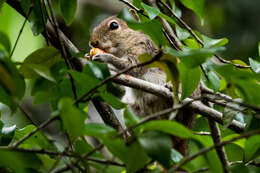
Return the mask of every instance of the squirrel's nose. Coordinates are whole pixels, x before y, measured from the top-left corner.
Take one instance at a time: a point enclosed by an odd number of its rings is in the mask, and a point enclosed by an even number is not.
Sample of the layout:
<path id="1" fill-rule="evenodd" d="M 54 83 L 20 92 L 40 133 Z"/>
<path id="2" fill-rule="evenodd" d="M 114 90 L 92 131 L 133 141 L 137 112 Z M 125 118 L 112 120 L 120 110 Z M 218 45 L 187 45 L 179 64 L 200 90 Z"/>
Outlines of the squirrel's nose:
<path id="1" fill-rule="evenodd" d="M 90 45 L 94 47 L 98 47 L 99 43 L 97 40 L 96 41 L 92 41 L 91 40 Z"/>

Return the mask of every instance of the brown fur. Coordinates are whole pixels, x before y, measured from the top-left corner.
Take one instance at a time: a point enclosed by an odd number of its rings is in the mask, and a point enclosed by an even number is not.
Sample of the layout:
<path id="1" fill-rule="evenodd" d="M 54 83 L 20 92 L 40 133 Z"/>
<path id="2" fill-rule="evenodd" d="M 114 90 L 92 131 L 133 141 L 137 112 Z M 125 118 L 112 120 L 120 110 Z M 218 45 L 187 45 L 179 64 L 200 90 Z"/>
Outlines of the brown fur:
<path id="1" fill-rule="evenodd" d="M 106 62 L 113 65 L 120 70 L 126 68 L 130 66 L 138 63 L 138 57 L 142 54 L 146 53 L 154 56 L 158 53 L 158 48 L 148 36 L 142 32 L 133 30 L 128 27 L 125 21 L 124 21 L 113 16 L 106 19 L 94 29 L 92 36 L 90 40 L 90 45 L 95 45 L 95 47 L 105 50 L 107 54 L 95 57 L 94 58 L 99 61 Z M 153 95 L 139 90 L 126 88 L 128 89 L 126 95 L 122 100 L 129 100 L 130 97 L 134 98 L 132 102 L 130 101 L 131 107 L 135 114 L 141 117 L 163 110 L 172 106 L 172 103 L 168 100 L 164 98 Z M 134 70 L 128 73 L 136 77 L 156 84 L 162 85 L 166 86 L 166 77 L 165 73 L 158 68 L 149 68 L 143 67 Z M 185 125 L 191 128 L 194 119 L 194 115 L 189 111 L 180 111 L 176 119 Z M 184 155 L 187 155 L 187 140 L 182 140 L 178 138 L 174 138 L 174 147 L 180 152 Z M 115 30 L 110 30 L 109 26 L 112 21 L 116 21 L 119 25 L 119 28 Z"/>
<path id="2" fill-rule="evenodd" d="M 142 32 L 133 30 L 128 27 L 125 21 L 124 21 L 113 16 L 106 19 L 95 28 L 91 37 L 90 44 L 98 41 L 99 45 L 95 46 L 123 60 L 126 60 L 126 66 L 137 64 L 139 55 L 147 53 L 153 56 L 158 52 L 158 48 L 148 36 Z M 171 106 L 171 104 L 163 98 L 138 90 L 133 89 L 130 91 L 134 98 L 135 103 L 131 106 L 134 112 L 139 116 L 146 116 L 152 113 L 154 113 L 167 108 Z M 166 77 L 164 73 L 160 69 L 156 68 L 149 68 L 144 67 L 142 68 L 137 68 L 134 72 L 130 74 L 136 77 L 156 84 L 163 85 L 166 83 Z M 112 21 L 118 22 L 119 26 L 118 30 L 110 30 L 109 26 Z"/>

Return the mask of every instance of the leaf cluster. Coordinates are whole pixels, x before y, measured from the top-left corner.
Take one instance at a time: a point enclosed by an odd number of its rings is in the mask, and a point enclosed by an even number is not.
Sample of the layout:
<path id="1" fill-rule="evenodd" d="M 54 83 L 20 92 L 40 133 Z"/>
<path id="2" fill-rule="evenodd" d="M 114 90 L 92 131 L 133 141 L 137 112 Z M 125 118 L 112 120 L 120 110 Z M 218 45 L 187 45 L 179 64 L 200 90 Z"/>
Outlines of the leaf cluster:
<path id="1" fill-rule="evenodd" d="M 173 148 L 173 137 L 188 139 L 190 143 L 189 150 L 193 154 L 213 145 L 214 141 L 211 136 L 199 135 L 195 132 L 210 132 L 207 120 L 203 115 L 197 115 L 195 127 L 190 130 L 175 120 L 155 119 L 142 123 L 143 119 L 136 117 L 121 99 L 124 94 L 122 88 L 109 81 L 97 89 L 93 95 L 88 95 L 82 100 L 77 100 L 97 86 L 111 75 L 107 64 L 89 61 L 84 66 L 81 72 L 74 69 L 68 69 L 62 53 L 59 49 L 49 46 L 36 50 L 26 57 L 23 62 L 18 63 L 9 58 L 12 50 L 12 46 L 8 36 L 4 32 L 0 32 L 0 111 L 2 111 L 2 104 L 7 106 L 15 115 L 26 92 L 32 97 L 35 105 L 47 102 L 51 105 L 52 112 L 49 118 L 55 118 L 59 126 L 59 132 L 66 134 L 69 140 L 69 145 L 65 144 L 64 140 L 53 139 L 41 130 L 42 127 L 31 123 L 22 128 L 14 126 L 9 126 L 0 119 L 0 168 L 8 172 L 46 172 L 58 170 L 70 164 L 72 168 L 89 172 L 93 171 L 114 172 L 164 172 L 179 164 L 187 158 Z M 239 69 L 233 63 L 223 64 L 216 63 L 213 58 L 217 52 L 225 50 L 224 46 L 229 42 L 226 38 L 214 39 L 195 31 L 196 35 L 203 41 L 203 45 L 185 28 L 162 6 L 155 8 L 139 0 L 134 0 L 132 4 L 141 9 L 142 14 L 138 14 L 140 22 L 135 21 L 127 9 L 123 10 L 119 16 L 127 21 L 131 28 L 145 32 L 161 49 L 163 53 L 160 59 L 148 65 L 149 68 L 160 67 L 166 74 L 173 87 L 172 91 L 175 99 L 173 107 L 181 105 L 186 98 L 190 97 L 201 81 L 208 87 L 212 89 L 215 102 L 209 100 L 213 110 L 222 112 L 223 127 L 220 124 L 221 140 L 226 141 L 240 135 L 228 129 L 233 120 L 245 124 L 245 131 L 259 130 L 259 119 L 256 107 L 260 106 L 260 87 L 259 83 L 260 63 L 257 59 L 249 58 L 249 65 L 239 60 L 234 63 L 249 66 L 251 68 Z M 259 171 L 259 168 L 251 167 L 249 163 L 258 163 L 260 151 L 260 135 L 255 135 L 245 139 L 240 139 L 225 145 L 228 161 L 241 163 L 228 168 L 232 173 L 242 168 L 244 172 Z M 105 124 L 90 122 L 88 115 L 91 100 L 103 102 L 122 112 L 126 133 L 131 133 L 131 137 L 125 141 L 125 134 Z M 46 22 L 51 11 L 51 4 L 48 9 L 42 8 L 47 4 L 37 0 L 21 0 L 20 4 L 30 23 L 32 31 L 36 36 L 44 31 Z M 205 167 L 215 173 L 224 172 L 224 166 L 215 148 L 183 165 L 182 169 L 188 172 L 193 172 Z M 59 11 L 68 26 L 72 23 L 77 7 L 77 0 L 59 0 Z M 173 48 L 163 33 L 159 17 L 165 19 L 173 29 L 181 43 L 181 51 Z M 185 0 L 179 0 L 183 5 L 197 14 L 202 21 L 204 17 L 204 0 L 189 1 Z M 145 62 L 151 60 L 151 56 L 144 54 L 139 57 L 140 62 Z M 220 92 L 229 95 L 232 101 L 227 101 L 216 94 Z M 69 52 L 69 62 L 75 58 L 79 58 L 80 54 Z M 169 4 L 174 12 L 178 10 L 174 0 L 170 0 Z M 112 156 L 113 159 L 101 151 L 102 146 L 106 148 Z M 101 147 L 97 146 L 90 142 L 89 138 L 97 140 Z M 23 142 L 18 146 L 14 146 L 18 142 Z M 0 6 L 6 1 L 0 1 Z"/>

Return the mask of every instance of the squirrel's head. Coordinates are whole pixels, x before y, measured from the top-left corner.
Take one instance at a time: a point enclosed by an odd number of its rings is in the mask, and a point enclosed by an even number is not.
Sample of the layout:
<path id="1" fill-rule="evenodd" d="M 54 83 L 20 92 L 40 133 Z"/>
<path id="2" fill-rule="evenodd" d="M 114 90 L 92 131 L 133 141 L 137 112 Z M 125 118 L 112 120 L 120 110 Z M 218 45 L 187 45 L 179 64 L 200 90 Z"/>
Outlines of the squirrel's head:
<path id="1" fill-rule="evenodd" d="M 126 40 L 128 33 L 132 31 L 132 30 L 128 28 L 128 26 L 126 22 L 114 16 L 110 16 L 112 17 L 107 18 L 103 21 L 96 27 L 94 29 L 92 35 L 90 39 L 89 44 L 91 47 L 99 48 L 107 52 L 112 54 L 119 55 L 119 51 L 123 51 L 122 49 L 123 45 Z"/>

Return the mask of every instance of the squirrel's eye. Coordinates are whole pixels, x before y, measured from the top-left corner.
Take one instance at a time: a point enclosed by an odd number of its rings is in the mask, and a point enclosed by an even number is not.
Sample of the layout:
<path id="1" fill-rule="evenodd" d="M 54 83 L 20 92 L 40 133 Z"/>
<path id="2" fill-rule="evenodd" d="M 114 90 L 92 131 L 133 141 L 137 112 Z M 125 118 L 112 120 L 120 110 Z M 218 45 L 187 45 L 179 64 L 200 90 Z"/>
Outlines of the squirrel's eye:
<path id="1" fill-rule="evenodd" d="M 118 28 L 119 27 L 117 22 L 111 22 L 109 27 L 110 27 L 111 30 L 114 30 Z"/>

